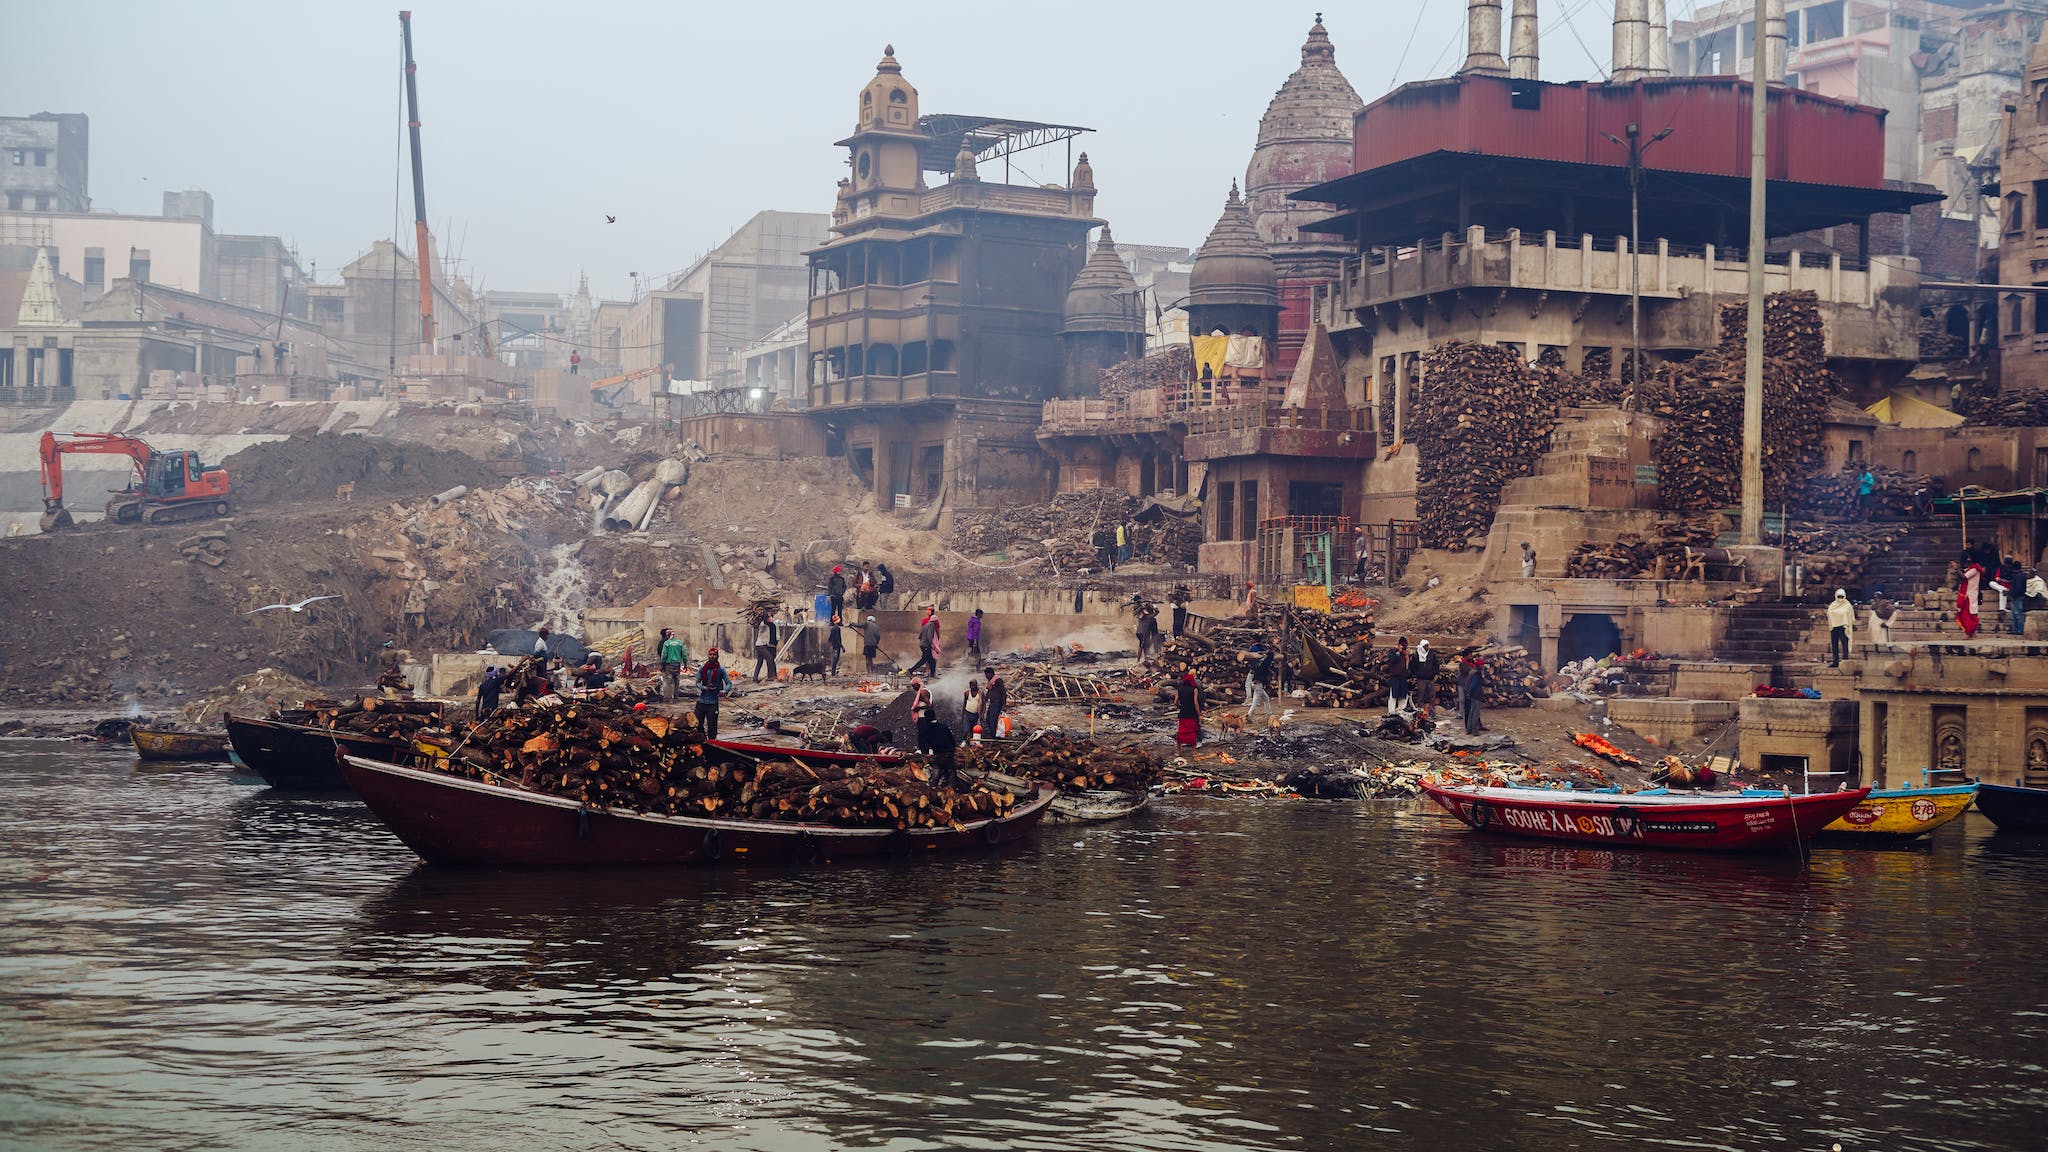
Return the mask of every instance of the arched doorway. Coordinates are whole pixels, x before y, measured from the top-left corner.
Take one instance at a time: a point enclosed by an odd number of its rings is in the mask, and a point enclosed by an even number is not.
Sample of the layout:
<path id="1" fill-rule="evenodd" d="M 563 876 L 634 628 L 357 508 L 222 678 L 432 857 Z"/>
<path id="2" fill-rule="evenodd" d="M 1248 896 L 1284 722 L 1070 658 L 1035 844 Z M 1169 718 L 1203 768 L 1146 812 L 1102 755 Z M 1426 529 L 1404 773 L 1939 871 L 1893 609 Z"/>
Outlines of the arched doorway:
<path id="1" fill-rule="evenodd" d="M 1560 632 L 1558 644 L 1558 658 L 1560 665 L 1588 657 L 1595 659 L 1624 651 L 1621 630 L 1612 617 L 1604 613 L 1580 613 L 1569 616 Z"/>

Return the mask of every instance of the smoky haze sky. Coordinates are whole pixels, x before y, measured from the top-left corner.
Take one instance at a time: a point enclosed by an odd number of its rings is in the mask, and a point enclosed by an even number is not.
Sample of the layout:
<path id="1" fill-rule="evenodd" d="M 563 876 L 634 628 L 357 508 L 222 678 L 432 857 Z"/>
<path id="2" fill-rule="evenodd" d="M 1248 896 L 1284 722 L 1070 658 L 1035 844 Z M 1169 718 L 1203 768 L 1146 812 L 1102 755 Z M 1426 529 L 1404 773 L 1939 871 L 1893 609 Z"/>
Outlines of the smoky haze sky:
<path id="1" fill-rule="evenodd" d="M 635 270 L 646 280 L 684 268 L 760 209 L 829 212 L 859 94 L 890 41 L 924 110 L 1081 124 L 1100 190 L 1096 208 L 1125 242 L 1197 246 L 1215 220 L 1232 178 L 1242 178 L 1266 103 L 1297 64 L 1315 4 L 1066 2 L 876 4 L 413 0 L 429 216 L 439 249 L 483 289 L 571 292 L 581 270 L 598 296 L 624 298 Z M 91 116 L 91 193 L 95 209 L 157 215 L 163 191 L 199 187 L 213 194 L 218 232 L 282 235 L 324 282 L 396 223 L 410 248 L 412 205 L 404 154 L 398 6 L 359 0 L 159 3 L 140 0 L 67 0 L 63 4 L 7 4 L 8 65 L 0 74 L 0 113 L 83 112 Z M 1355 0 L 1322 7 L 1344 74 L 1368 102 L 1402 81 L 1449 74 L 1464 57 L 1461 0 Z M 1608 54 L 1610 10 L 1604 0 L 1553 0 L 1543 6 L 1545 79 L 1589 79 Z M 1017 182 L 1065 182 L 1062 146 L 1019 156 Z"/>

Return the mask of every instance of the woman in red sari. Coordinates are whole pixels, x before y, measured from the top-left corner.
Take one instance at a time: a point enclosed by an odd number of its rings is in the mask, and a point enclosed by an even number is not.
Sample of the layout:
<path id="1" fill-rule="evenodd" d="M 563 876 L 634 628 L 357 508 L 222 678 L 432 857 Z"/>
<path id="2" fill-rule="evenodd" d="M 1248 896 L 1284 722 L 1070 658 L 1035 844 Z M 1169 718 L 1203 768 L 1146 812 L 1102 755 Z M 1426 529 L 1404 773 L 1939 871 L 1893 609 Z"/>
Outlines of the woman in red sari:
<path id="1" fill-rule="evenodd" d="M 1964 566 L 1958 585 L 1956 604 L 1956 619 L 1967 638 L 1974 638 L 1980 625 L 1978 609 L 1983 568 L 1972 559 Z"/>
<path id="2" fill-rule="evenodd" d="M 1178 720 L 1175 744 L 1184 748 L 1196 748 L 1200 743 L 1200 707 L 1198 689 L 1193 671 L 1187 671 L 1176 688 L 1176 697 Z"/>

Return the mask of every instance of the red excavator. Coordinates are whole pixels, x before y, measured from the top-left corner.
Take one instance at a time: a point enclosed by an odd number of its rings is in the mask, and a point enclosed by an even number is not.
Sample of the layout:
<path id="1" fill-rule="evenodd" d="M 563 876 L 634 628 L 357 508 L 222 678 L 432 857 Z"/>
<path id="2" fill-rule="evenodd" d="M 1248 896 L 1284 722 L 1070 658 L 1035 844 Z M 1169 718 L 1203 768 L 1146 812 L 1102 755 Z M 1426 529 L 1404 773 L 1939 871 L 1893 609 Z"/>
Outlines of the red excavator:
<path id="1" fill-rule="evenodd" d="M 114 490 L 105 507 L 108 521 L 121 524 L 164 523 L 228 515 L 229 479 L 224 468 L 203 466 L 197 451 L 157 451 L 139 438 L 115 433 L 69 433 L 62 436 L 46 431 L 40 440 L 40 460 L 45 509 L 40 525 L 45 532 L 73 525 L 71 515 L 63 506 L 62 457 L 67 454 L 118 454 L 130 457 L 136 474 L 126 488 Z"/>

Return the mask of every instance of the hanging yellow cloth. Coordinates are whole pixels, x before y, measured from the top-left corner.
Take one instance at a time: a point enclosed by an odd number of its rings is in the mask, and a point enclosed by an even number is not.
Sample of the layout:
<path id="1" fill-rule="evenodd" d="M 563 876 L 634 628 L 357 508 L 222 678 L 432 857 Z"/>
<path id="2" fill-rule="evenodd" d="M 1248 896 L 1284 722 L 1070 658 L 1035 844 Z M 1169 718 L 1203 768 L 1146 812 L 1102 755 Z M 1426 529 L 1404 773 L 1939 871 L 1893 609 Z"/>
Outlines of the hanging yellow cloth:
<path id="1" fill-rule="evenodd" d="M 1196 378 L 1200 379 L 1205 373 L 1213 378 L 1222 374 L 1227 360 L 1230 336 L 1195 336 L 1190 339 L 1196 368 Z"/>

